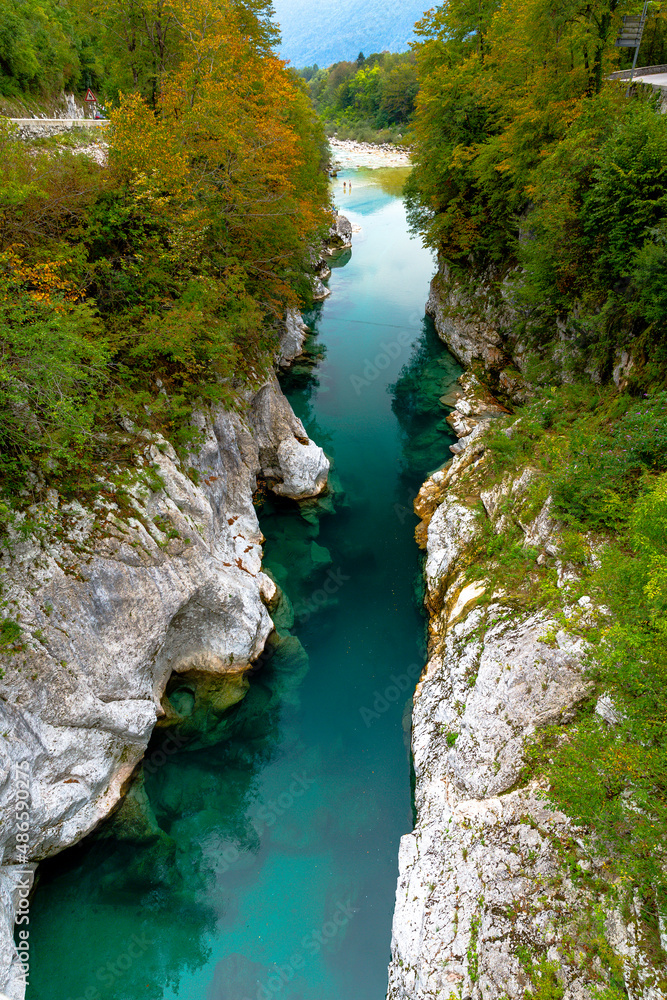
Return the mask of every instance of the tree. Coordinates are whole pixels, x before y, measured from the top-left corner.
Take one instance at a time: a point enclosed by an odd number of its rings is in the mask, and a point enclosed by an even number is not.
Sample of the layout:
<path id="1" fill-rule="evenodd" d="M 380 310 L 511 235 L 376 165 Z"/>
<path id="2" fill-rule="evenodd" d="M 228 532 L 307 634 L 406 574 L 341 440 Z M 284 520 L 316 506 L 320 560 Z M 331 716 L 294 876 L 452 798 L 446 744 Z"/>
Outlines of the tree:
<path id="1" fill-rule="evenodd" d="M 245 268 L 262 279 L 268 299 L 291 294 L 285 276 L 308 252 L 301 240 L 311 234 L 323 220 L 325 178 L 303 168 L 311 157 L 319 163 L 319 152 L 313 140 L 314 127 L 304 91 L 281 61 L 267 52 L 264 32 L 248 33 L 245 12 L 228 0 L 192 0 L 179 6 L 172 2 L 170 10 L 181 39 L 181 62 L 163 81 L 156 117 L 138 95 L 127 95 L 112 116 L 112 163 L 119 176 L 160 211 L 178 214 L 179 225 L 194 233 L 204 228 L 213 236 L 221 263 L 230 256 L 243 258 Z"/>
<path id="2" fill-rule="evenodd" d="M 110 113 L 108 170 L 75 150 L 38 150 L 16 140 L 0 120 L 0 321 L 0 487 L 19 504 L 29 482 L 37 493 L 52 482 L 63 492 L 99 491 L 96 460 L 133 461 L 132 442 L 117 432 L 119 410 L 140 428 L 160 429 L 176 445 L 191 447 L 197 435 L 191 424 L 192 406 L 212 401 L 241 406 L 244 391 L 266 376 L 276 344 L 275 330 L 287 307 L 312 294 L 307 274 L 311 252 L 326 228 L 328 195 L 324 135 L 308 99 L 305 85 L 271 50 L 275 32 L 267 0 L 144 0 L 100 0 L 99 32 L 115 29 L 117 47 L 107 63 L 121 92 Z"/>
<path id="3" fill-rule="evenodd" d="M 64 87 L 72 87 L 76 82 L 80 68 L 79 54 L 72 42 L 74 32 L 68 9 L 51 0 L 40 3 L 33 0 L 0 0 L 0 93 L 17 95 L 23 90 L 46 93 L 58 92 Z"/>

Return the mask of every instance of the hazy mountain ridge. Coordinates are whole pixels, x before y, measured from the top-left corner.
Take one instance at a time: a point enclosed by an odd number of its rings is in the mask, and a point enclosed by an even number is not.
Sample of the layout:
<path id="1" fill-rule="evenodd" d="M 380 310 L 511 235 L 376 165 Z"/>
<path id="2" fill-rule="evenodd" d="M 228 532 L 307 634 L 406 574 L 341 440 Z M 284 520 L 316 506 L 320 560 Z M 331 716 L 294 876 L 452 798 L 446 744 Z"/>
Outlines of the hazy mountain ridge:
<path id="1" fill-rule="evenodd" d="M 315 64 L 327 66 L 334 62 L 355 59 L 360 50 L 366 54 L 386 50 L 394 52 L 405 51 L 413 34 L 413 25 L 430 5 L 423 0 L 406 0 L 399 6 L 392 0 L 338 0 L 334 3 L 323 0 L 274 0 L 276 15 L 282 31 L 281 55 L 297 68 Z"/>

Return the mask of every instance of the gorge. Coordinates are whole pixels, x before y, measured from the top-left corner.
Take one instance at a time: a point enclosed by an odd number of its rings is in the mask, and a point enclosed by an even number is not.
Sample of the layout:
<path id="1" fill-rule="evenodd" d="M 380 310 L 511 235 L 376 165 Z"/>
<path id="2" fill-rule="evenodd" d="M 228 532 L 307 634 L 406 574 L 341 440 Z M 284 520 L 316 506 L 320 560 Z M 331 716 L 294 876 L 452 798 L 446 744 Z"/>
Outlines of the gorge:
<path id="1" fill-rule="evenodd" d="M 409 52 L 359 52 L 363 38 L 393 38 L 403 50 L 420 9 L 383 2 L 275 5 L 296 12 L 290 46 L 335 57 L 325 24 L 349 20 L 337 41 L 354 61 L 295 69 L 284 60 L 273 0 L 0 0 L 0 1000 L 667 1000 L 667 123 L 663 94 L 629 64 L 662 71 L 667 60 L 667 9 L 612 0 L 437 5 L 422 13 Z"/>
<path id="2" fill-rule="evenodd" d="M 265 536 L 263 567 L 285 592 L 280 605 L 268 604 L 280 638 L 274 654 L 262 657 L 243 699 L 225 714 L 205 705 L 211 690 L 201 691 L 201 712 L 191 677 L 174 678 L 166 691 L 173 711 L 180 715 L 183 745 L 158 730 L 147 752 L 143 776 L 115 817 L 81 845 L 45 864 L 32 906 L 33 970 L 27 996 L 55 1000 L 99 995 L 250 1000 L 263 996 L 336 998 L 345 993 L 371 998 L 384 994 L 398 841 L 411 827 L 408 701 L 424 659 L 418 553 L 413 541 L 412 502 L 425 475 L 440 464 L 453 438 L 439 399 L 461 372 L 422 313 L 433 265 L 429 254 L 408 238 L 400 192 L 405 170 L 341 172 L 333 194 L 356 229 L 353 250 L 332 259 L 331 297 L 305 317 L 315 334 L 282 382 L 297 417 L 333 462 L 328 494 L 298 503 L 268 494 L 258 499 L 260 528 Z"/>
<path id="3" fill-rule="evenodd" d="M 657 893 L 629 895 L 586 828 L 553 804 L 539 734 L 547 733 L 546 755 L 566 748 L 582 717 L 613 735 L 623 720 L 610 693 L 595 688 L 588 669 L 591 649 L 611 617 L 597 578 L 608 541 L 593 531 L 576 534 L 562 518 L 549 461 L 564 424 L 591 390 L 564 382 L 536 397 L 513 301 L 462 282 L 442 263 L 428 291 L 435 261 L 408 233 L 400 194 L 407 170 L 359 166 L 374 157 L 365 149 L 340 172 L 332 189 L 338 207 L 352 222 L 353 247 L 336 250 L 320 273 L 331 290 L 302 319 L 290 311 L 273 374 L 233 414 L 220 407 L 199 419 L 204 443 L 186 464 L 161 434 L 138 435 L 146 481 L 103 484 L 105 530 L 99 535 L 84 508 L 51 496 L 36 518 L 46 535 L 16 533 L 4 583 L 31 644 L 29 680 L 19 659 L 1 680 L 8 747 L 6 771 L 28 758 L 32 773 L 31 858 L 43 861 L 31 906 L 31 972 L 27 998 L 73 999 L 333 1000 L 384 996 L 391 913 L 395 898 L 388 1000 L 431 998 L 662 1000 L 667 935 Z M 10 937 L 18 870 L 8 849 L 3 870 L 2 989 L 13 1000 L 22 1000 L 25 987 Z M 620 388 L 633 366 L 618 350 L 611 379 Z M 415 498 L 417 543 L 427 552 L 423 567 L 413 540 Z M 648 417 L 659 425 L 661 398 Z M 428 649 L 420 607 L 426 600 Z"/>

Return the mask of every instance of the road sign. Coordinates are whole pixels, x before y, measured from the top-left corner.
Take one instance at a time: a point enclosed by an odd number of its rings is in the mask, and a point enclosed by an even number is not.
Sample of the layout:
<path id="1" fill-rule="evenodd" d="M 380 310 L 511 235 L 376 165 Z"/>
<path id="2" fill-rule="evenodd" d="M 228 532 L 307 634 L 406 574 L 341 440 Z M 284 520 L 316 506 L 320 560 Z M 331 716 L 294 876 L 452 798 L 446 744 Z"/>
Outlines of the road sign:
<path id="1" fill-rule="evenodd" d="M 84 98 L 84 102 L 89 103 L 97 103 L 97 98 L 93 91 L 89 87 Z"/>
<path id="2" fill-rule="evenodd" d="M 624 16 L 622 20 L 622 26 L 618 37 L 615 44 L 619 47 L 630 48 L 634 48 L 634 56 L 626 96 L 627 98 L 630 93 L 640 47 L 646 22 L 648 6 L 648 0 L 645 0 L 641 15 L 637 16 Z"/>
<path id="3" fill-rule="evenodd" d="M 623 24 L 619 36 L 616 41 L 616 46 L 620 47 L 635 48 L 639 47 L 641 43 L 645 22 L 645 17 L 641 15 L 639 16 L 627 16 L 623 17 Z"/>

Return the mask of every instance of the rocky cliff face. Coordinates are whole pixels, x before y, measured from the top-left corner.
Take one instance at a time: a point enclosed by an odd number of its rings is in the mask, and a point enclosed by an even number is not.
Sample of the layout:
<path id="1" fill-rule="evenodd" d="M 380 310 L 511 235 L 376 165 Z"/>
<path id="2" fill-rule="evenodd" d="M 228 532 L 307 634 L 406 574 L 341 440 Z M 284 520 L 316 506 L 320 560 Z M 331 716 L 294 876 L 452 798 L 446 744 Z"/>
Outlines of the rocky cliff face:
<path id="1" fill-rule="evenodd" d="M 482 365 L 493 387 L 502 396 L 517 403 L 525 402 L 529 396 L 524 376 L 531 362 L 552 367 L 566 380 L 570 371 L 585 372 L 593 381 L 600 382 L 599 362 L 587 356 L 584 337 L 575 311 L 570 315 L 548 320 L 554 327 L 551 342 L 538 348 L 531 344 L 531 328 L 535 323 L 539 327 L 535 343 L 542 341 L 545 319 L 533 310 L 521 308 L 517 300 L 511 273 L 501 278 L 490 273 L 478 275 L 473 283 L 467 283 L 451 272 L 447 264 L 442 260 L 432 282 L 426 312 L 432 317 L 438 335 L 463 366 Z M 613 381 L 622 389 L 632 368 L 632 332 L 627 332 L 627 347 L 617 349 L 613 367 Z"/>
<path id="2" fill-rule="evenodd" d="M 48 502 L 28 512 L 34 527 L 23 536 L 19 529 L 2 555 L 3 595 L 22 630 L 20 651 L 4 657 L 0 683 L 1 753 L 0 990 L 12 999 L 24 996 L 24 976 L 12 939 L 13 918 L 34 863 L 80 840 L 115 806 L 142 756 L 157 720 L 179 716 L 164 691 L 173 675 L 189 677 L 196 701 L 198 689 L 217 685 L 216 708 L 221 712 L 244 696 L 250 665 L 258 658 L 273 627 L 269 612 L 277 587 L 262 571 L 262 536 L 252 499 L 260 476 L 277 494 L 298 499 L 318 495 L 326 486 L 329 463 L 321 449 L 310 440 L 273 378 L 249 397 L 243 414 L 218 411 L 198 418 L 204 441 L 186 469 L 168 442 L 158 436 L 146 436 L 136 458 L 144 473 L 131 481 L 111 472 L 93 511 L 75 503 L 63 504 L 53 491 Z M 24 778 L 30 787 L 28 837 L 23 847 L 15 817 Z M 283 362 L 300 351 L 302 328 L 293 316 L 281 346 Z"/>
<path id="3" fill-rule="evenodd" d="M 447 266 L 443 263 L 432 282 L 426 312 L 433 317 L 438 334 L 461 364 L 468 366 L 475 360 L 480 360 L 487 366 L 502 365 L 509 361 L 504 348 L 504 327 L 509 326 L 509 316 L 494 303 L 478 299 L 472 299 L 461 285 L 454 280 Z"/>
<path id="4" fill-rule="evenodd" d="M 563 623 L 605 616 L 578 588 L 561 551 L 560 528 L 550 514 L 550 501 L 533 488 L 536 474 L 528 467 L 497 482 L 490 479 L 485 450 L 485 433 L 493 420 L 505 415 L 471 371 L 461 378 L 462 391 L 450 420 L 460 438 L 453 461 L 424 484 L 415 506 L 422 520 L 416 536 L 426 551 L 425 576 L 429 617 L 429 660 L 415 694 L 412 741 L 415 776 L 416 827 L 401 841 L 388 1000 L 519 1000 L 526 997 L 559 1000 L 625 996 L 655 1000 L 667 995 L 660 945 L 650 946 L 637 902 L 620 910 L 601 861 L 587 850 L 584 834 L 564 815 L 548 807 L 544 787 L 526 771 L 525 738 L 546 723 L 566 725 L 588 688 L 584 677 L 585 647 L 575 628 L 563 629 Z M 549 561 L 557 569 L 562 614 L 531 608 L 488 556 L 488 539 L 519 528 L 539 567 Z M 471 344 L 461 322 L 452 319 L 451 343 L 460 335 L 459 358 L 491 362 L 500 348 L 489 329 L 478 325 Z M 607 722 L 608 708 L 602 699 L 597 708 Z M 534 585 L 529 568 L 521 588 Z M 519 425 L 506 427 L 506 434 L 521 433 Z"/>

